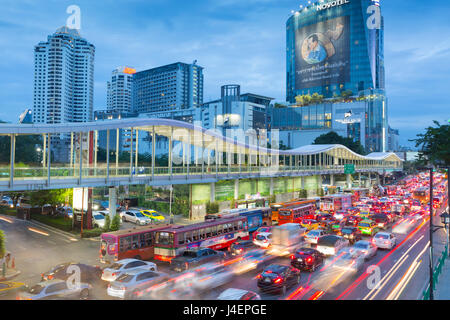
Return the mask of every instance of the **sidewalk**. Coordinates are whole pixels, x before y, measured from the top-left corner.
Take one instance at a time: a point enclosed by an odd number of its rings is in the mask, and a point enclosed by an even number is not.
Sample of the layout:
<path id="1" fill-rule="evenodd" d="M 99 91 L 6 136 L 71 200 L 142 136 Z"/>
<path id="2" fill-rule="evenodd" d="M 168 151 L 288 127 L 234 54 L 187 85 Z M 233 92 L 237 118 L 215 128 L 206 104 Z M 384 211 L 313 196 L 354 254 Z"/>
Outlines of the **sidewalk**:
<path id="1" fill-rule="evenodd" d="M 447 258 L 441 274 L 438 279 L 438 283 L 436 284 L 434 296 L 436 301 L 437 300 L 450 300 L 450 259 Z"/>
<path id="2" fill-rule="evenodd" d="M 16 269 L 8 268 L 6 270 L 6 274 L 4 278 L 3 275 L 3 270 L 1 266 L 0 269 L 0 281 L 8 281 L 16 277 L 22 273 L 20 271 Z"/>

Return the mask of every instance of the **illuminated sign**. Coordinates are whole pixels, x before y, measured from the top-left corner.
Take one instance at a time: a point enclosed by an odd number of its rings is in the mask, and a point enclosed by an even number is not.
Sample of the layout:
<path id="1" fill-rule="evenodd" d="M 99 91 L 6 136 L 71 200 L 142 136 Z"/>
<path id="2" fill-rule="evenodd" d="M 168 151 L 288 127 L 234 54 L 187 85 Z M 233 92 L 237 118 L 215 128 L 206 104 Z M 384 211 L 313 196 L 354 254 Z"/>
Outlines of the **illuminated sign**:
<path id="1" fill-rule="evenodd" d="M 126 74 L 135 74 L 136 72 L 136 70 L 132 68 L 126 67 L 125 67 L 122 72 Z"/>
<path id="2" fill-rule="evenodd" d="M 335 0 L 337 1 L 332 1 L 327 3 L 321 4 L 317 4 L 316 8 L 318 12 L 319 11 L 339 6 L 350 3 L 350 1 L 348 0 Z"/>

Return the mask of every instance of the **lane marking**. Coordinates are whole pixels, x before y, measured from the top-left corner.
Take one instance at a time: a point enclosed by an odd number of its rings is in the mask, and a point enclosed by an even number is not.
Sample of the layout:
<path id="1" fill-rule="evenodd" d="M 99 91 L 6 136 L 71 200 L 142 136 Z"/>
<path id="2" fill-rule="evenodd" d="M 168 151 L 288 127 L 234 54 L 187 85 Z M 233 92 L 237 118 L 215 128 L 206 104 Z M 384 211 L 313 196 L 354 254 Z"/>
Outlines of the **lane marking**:
<path id="1" fill-rule="evenodd" d="M 49 234 L 45 232 L 32 227 L 28 227 L 28 230 L 42 235 L 49 236 Z"/>

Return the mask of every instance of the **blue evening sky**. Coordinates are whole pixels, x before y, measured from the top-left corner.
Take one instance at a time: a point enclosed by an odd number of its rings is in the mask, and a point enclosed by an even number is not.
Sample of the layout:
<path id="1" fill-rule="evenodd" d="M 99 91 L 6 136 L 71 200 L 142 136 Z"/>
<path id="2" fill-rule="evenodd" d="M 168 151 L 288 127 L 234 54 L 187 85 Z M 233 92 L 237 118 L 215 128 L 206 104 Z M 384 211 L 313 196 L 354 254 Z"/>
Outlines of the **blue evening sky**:
<path id="1" fill-rule="evenodd" d="M 220 85 L 235 83 L 241 85 L 242 92 L 250 92 L 270 96 L 282 103 L 285 99 L 285 23 L 291 12 L 306 0 L 94 0 L 1 0 L 0 25 L 0 119 L 17 123 L 19 114 L 26 108 L 32 107 L 33 83 L 33 48 L 39 41 L 43 41 L 59 27 L 65 25 L 68 15 L 65 8 L 76 3 L 81 9 L 81 35 L 96 46 L 94 110 L 106 109 L 106 83 L 115 67 L 125 65 L 135 67 L 138 71 L 179 61 L 189 63 L 195 60 L 205 68 L 205 88 L 204 101 L 220 97 Z M 385 18 L 385 63 L 390 125 L 401 130 L 400 143 L 405 145 L 435 119 L 443 122 L 450 118 L 450 75 L 450 23 L 448 19 L 450 11 L 450 3 L 434 0 L 423 1 L 413 0 L 381 0 L 382 12 Z"/>

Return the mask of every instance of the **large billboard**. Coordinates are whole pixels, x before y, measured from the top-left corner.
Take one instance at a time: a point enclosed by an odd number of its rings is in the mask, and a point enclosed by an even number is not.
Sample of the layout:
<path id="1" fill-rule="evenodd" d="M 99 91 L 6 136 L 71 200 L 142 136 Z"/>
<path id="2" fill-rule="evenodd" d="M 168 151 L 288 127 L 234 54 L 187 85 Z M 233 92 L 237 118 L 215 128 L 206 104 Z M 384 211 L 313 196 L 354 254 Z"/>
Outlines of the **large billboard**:
<path id="1" fill-rule="evenodd" d="M 334 84 L 350 82 L 350 40 L 349 15 L 336 18 L 300 28 L 296 32 L 295 40 L 296 78 L 296 90 L 314 87 L 319 87 Z"/>

